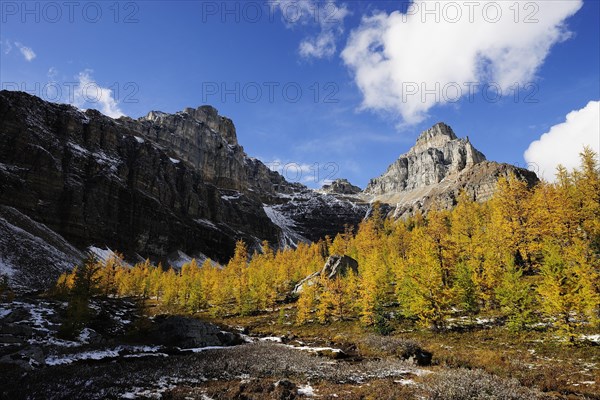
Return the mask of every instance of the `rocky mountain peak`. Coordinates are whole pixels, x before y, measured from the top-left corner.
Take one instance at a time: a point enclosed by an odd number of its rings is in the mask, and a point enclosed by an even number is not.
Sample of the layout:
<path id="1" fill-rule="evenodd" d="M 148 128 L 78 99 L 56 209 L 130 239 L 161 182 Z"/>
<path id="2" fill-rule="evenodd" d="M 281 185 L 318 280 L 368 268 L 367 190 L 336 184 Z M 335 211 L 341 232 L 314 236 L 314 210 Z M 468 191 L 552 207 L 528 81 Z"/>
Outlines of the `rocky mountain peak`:
<path id="1" fill-rule="evenodd" d="M 417 153 L 430 148 L 440 148 L 444 146 L 449 142 L 457 139 L 456 135 L 450 126 L 442 122 L 439 122 L 430 128 L 422 132 L 419 136 L 414 147 L 409 151 L 413 153 Z"/>
<path id="2" fill-rule="evenodd" d="M 326 193 L 351 195 L 361 193 L 361 188 L 352 184 L 346 179 L 341 178 L 335 180 L 330 184 L 323 185 L 321 190 Z"/>
<path id="3" fill-rule="evenodd" d="M 185 121 L 191 121 L 206 126 L 210 130 L 217 133 L 230 145 L 238 146 L 236 129 L 232 120 L 219 114 L 217 109 L 209 105 L 204 105 L 196 108 L 186 108 L 182 111 L 175 114 L 171 114 L 160 111 L 151 111 L 144 117 L 139 119 L 143 121 L 150 121 L 156 124 L 171 126 L 171 129 L 180 129 L 181 119 Z M 197 130 L 200 132 L 203 130 Z"/>
<path id="4" fill-rule="evenodd" d="M 438 123 L 420 134 L 414 146 L 388 167 L 387 171 L 379 177 L 371 180 L 363 193 L 372 199 L 395 206 L 395 216 L 411 215 L 418 211 L 426 211 L 436 202 L 437 206 L 452 207 L 460 191 L 464 189 L 474 200 L 483 201 L 487 199 L 493 194 L 497 178 L 511 173 L 531 184 L 537 183 L 537 176 L 529 171 L 509 165 L 486 161 L 485 156 L 474 147 L 467 138 L 458 138 L 451 127 L 444 123 Z"/>

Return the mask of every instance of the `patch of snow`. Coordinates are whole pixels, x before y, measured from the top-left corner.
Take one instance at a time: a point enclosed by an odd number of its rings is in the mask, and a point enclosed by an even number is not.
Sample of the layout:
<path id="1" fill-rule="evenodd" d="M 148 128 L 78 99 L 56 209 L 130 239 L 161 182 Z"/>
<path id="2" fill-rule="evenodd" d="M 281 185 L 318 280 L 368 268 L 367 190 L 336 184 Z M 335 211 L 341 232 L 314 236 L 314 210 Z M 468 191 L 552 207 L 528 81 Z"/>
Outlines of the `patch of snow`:
<path id="1" fill-rule="evenodd" d="M 191 348 L 184 349 L 178 348 L 182 352 L 187 352 L 198 353 L 209 350 L 223 349 L 227 349 L 229 347 L 225 346 L 205 346 L 207 347 Z"/>
<path id="2" fill-rule="evenodd" d="M 316 353 L 325 351 L 329 351 L 333 353 L 340 353 L 343 351 L 340 349 L 329 347 L 319 347 L 303 346 L 283 345 L 286 346 L 286 347 L 302 351 L 308 351 L 306 352 Z"/>
<path id="3" fill-rule="evenodd" d="M 82 330 L 78 337 L 78 341 L 82 342 L 87 344 L 91 335 L 92 332 L 95 332 L 91 329 L 86 327 L 87 328 L 82 329 Z"/>
<path id="4" fill-rule="evenodd" d="M 12 310 L 1 308 L 0 309 L 0 319 L 4 318 L 12 312 Z"/>
<path id="5" fill-rule="evenodd" d="M 134 138 L 138 143 L 142 144 L 146 141 L 142 138 L 137 136 L 134 136 Z"/>
<path id="6" fill-rule="evenodd" d="M 94 255 L 98 260 L 99 261 L 105 262 L 111 258 L 117 258 L 117 256 L 115 252 L 110 249 L 106 247 L 103 249 L 93 246 L 88 247 L 88 252 Z"/>
<path id="7" fill-rule="evenodd" d="M 594 334 L 592 335 L 581 335 L 581 339 L 584 340 L 596 343 L 600 343 L 600 334 Z"/>
<path id="8" fill-rule="evenodd" d="M 156 352 L 161 348 L 158 346 L 119 346 L 113 349 L 96 350 L 64 355 L 53 355 L 46 358 L 46 364 L 51 366 L 69 364 L 79 361 L 86 360 L 100 360 L 108 358 L 114 358 L 119 357 L 121 353 L 125 351 L 133 354 L 126 354 L 124 357 L 130 356 L 137 353 L 148 355 Z"/>
<path id="9" fill-rule="evenodd" d="M 119 352 L 116 348 L 112 350 L 100 350 L 77 353 L 69 355 L 57 356 L 50 356 L 46 358 L 46 364 L 52 366 L 59 365 L 70 364 L 77 361 L 86 360 L 101 360 L 107 358 L 115 358 L 119 356 Z"/>
<path id="10" fill-rule="evenodd" d="M 0 256 L 0 275 L 4 275 L 5 276 L 10 277 L 14 275 L 15 271 L 14 267 L 6 260 L 4 259 Z"/>
<path id="11" fill-rule="evenodd" d="M 172 158 L 169 158 L 169 159 L 173 164 L 177 164 L 180 163 L 180 160 Z"/>
<path id="12" fill-rule="evenodd" d="M 416 384 L 414 380 L 410 379 L 400 379 L 398 380 L 394 380 L 395 383 L 398 383 L 402 385 L 414 385 Z"/>
<path id="13" fill-rule="evenodd" d="M 294 221 L 283 214 L 272 206 L 263 205 L 263 208 L 270 221 L 281 229 L 280 245 L 283 247 L 289 247 L 296 248 L 299 242 L 310 242 L 305 238 L 296 232 L 295 229 L 296 225 Z"/>
<path id="14" fill-rule="evenodd" d="M 89 153 L 90 152 L 86 149 L 77 144 L 72 142 L 68 142 L 68 146 L 73 150 L 80 155 L 88 155 Z"/>
<path id="15" fill-rule="evenodd" d="M 200 224 L 214 229 L 219 230 L 219 228 L 211 221 L 207 219 L 194 219 L 195 222 Z"/>
<path id="16" fill-rule="evenodd" d="M 261 341 L 267 341 L 279 343 L 282 343 L 282 338 L 280 337 L 272 336 L 268 336 L 270 337 L 265 337 L 258 339 Z"/>
<path id="17" fill-rule="evenodd" d="M 240 194 L 236 195 L 232 195 L 234 196 L 228 195 L 223 195 L 222 194 L 221 199 L 228 201 L 237 200 L 242 195 Z"/>
<path id="18" fill-rule="evenodd" d="M 305 385 L 302 385 L 298 387 L 298 393 L 299 395 L 303 395 L 308 397 L 312 397 L 315 396 L 315 391 L 313 387 L 309 384 Z"/>

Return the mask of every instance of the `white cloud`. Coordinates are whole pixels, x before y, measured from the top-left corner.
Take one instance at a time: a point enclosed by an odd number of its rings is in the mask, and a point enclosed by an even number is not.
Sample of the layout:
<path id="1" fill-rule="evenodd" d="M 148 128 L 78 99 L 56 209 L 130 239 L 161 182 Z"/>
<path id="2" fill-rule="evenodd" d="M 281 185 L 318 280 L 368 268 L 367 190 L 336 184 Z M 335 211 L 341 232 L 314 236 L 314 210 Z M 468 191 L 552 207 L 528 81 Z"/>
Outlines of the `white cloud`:
<path id="1" fill-rule="evenodd" d="M 93 108 L 97 109 L 104 114 L 113 118 L 117 118 L 124 115 L 113 96 L 113 92 L 111 89 L 102 87 L 97 83 L 95 81 L 91 75 L 93 71 L 91 70 L 84 70 L 77 75 L 78 84 L 75 88 L 73 100 L 73 104 L 79 108 Z"/>
<path id="2" fill-rule="evenodd" d="M 299 51 L 301 56 L 307 58 L 330 58 L 336 53 L 336 37 L 332 31 L 322 31 L 321 33 L 314 37 L 303 40 L 300 44 Z"/>
<path id="3" fill-rule="evenodd" d="M 15 42 L 15 46 L 19 49 L 26 61 L 30 62 L 37 57 L 34 51 L 29 47 L 24 46 L 24 45 L 19 42 Z"/>
<path id="4" fill-rule="evenodd" d="M 305 58 L 330 58 L 336 53 L 337 47 L 337 41 L 344 31 L 344 20 L 349 15 L 349 11 L 345 4 L 337 4 L 335 0 L 328 0 L 324 1 L 314 0 L 280 0 L 269 4 L 280 11 L 282 19 L 288 28 L 292 28 L 297 25 L 308 26 L 319 26 L 319 33 L 309 36 L 301 41 L 299 48 L 299 54 Z"/>
<path id="5" fill-rule="evenodd" d="M 362 108 L 390 112 L 401 117 L 404 123 L 413 124 L 422 121 L 433 106 L 456 101 L 462 96 L 469 94 L 468 82 L 497 83 L 505 94 L 516 81 L 522 84 L 535 78 L 535 73 L 547 56 L 552 45 L 568 38 L 569 34 L 564 24 L 565 19 L 577 12 L 582 7 L 582 0 L 564 0 L 536 2 L 498 2 L 492 1 L 470 2 L 448 2 L 415 0 L 409 12 L 379 12 L 363 18 L 359 27 L 352 32 L 342 55 L 344 62 L 353 71 L 355 81 L 363 95 Z M 501 9 L 501 17 L 496 21 L 496 6 Z M 438 95 L 424 95 L 426 90 L 434 90 Z M 443 89 L 447 83 L 450 91 L 445 94 Z M 528 18 L 538 20 L 529 24 L 525 22 Z M 410 95 L 415 89 L 416 84 L 417 95 Z M 518 7 L 519 11 L 518 20 L 515 11 Z M 433 14 L 425 13 L 432 10 Z"/>
<path id="6" fill-rule="evenodd" d="M 0 41 L 0 45 L 3 49 L 3 53 L 6 55 L 10 53 L 11 52 L 13 47 L 12 46 L 11 42 L 8 40 L 2 40 L 4 41 Z"/>
<path id="7" fill-rule="evenodd" d="M 56 67 L 50 67 L 47 73 L 47 75 L 48 79 L 52 82 L 55 82 L 57 77 L 59 73 Z"/>
<path id="8" fill-rule="evenodd" d="M 541 135 L 540 139 L 531 143 L 523 155 L 527 163 L 535 164 L 539 170 L 539 175 L 548 181 L 555 181 L 556 167 L 560 164 L 570 170 L 580 165 L 579 155 L 585 146 L 588 146 L 597 153 L 600 153 L 600 101 L 590 101 L 584 108 L 572 111 L 567 114 L 565 122 L 552 126 L 548 132 Z"/>

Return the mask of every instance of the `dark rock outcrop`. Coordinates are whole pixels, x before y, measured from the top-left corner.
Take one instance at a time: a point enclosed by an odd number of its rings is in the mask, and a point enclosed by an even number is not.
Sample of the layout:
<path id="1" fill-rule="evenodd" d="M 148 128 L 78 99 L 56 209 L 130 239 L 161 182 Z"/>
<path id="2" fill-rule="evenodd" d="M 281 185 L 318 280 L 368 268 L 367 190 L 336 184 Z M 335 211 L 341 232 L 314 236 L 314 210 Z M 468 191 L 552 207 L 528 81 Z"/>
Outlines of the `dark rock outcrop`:
<path id="1" fill-rule="evenodd" d="M 0 206 L 0 274 L 7 276 L 10 280 L 11 286 L 29 290 L 43 290 L 54 284 L 62 272 L 69 270 L 84 257 L 83 253 L 75 248 L 59 235 L 42 224 L 38 223 L 11 207 Z"/>
<path id="2" fill-rule="evenodd" d="M 211 346 L 230 346 L 242 344 L 244 341 L 239 335 L 231 332 L 224 331 L 213 324 L 195 319 L 178 316 L 159 316 L 155 318 L 153 326 L 148 334 L 148 338 L 155 344 L 170 346 L 175 346 L 183 349 L 192 348 L 197 348 Z"/>

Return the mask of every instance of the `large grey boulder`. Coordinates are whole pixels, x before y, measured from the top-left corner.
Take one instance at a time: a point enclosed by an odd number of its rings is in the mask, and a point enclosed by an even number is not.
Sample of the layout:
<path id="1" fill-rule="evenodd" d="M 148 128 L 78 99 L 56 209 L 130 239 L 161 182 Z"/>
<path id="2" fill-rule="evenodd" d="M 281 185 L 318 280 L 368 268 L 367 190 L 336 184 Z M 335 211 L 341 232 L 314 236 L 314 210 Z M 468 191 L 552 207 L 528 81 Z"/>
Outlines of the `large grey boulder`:
<path id="1" fill-rule="evenodd" d="M 175 346 L 183 349 L 190 348 L 197 348 L 211 346 L 231 346 L 241 344 L 245 341 L 237 334 L 221 330 L 220 328 L 213 324 L 195 319 L 178 316 L 159 316 L 154 320 L 154 325 L 149 334 L 150 337 L 154 343 L 169 346 Z"/>
<path id="2" fill-rule="evenodd" d="M 293 293 L 297 295 L 301 293 L 305 285 L 313 285 L 321 277 L 325 277 L 328 279 L 333 280 L 339 277 L 346 277 L 350 271 L 357 275 L 358 273 L 358 262 L 354 259 L 346 255 L 331 255 L 326 262 L 322 270 L 314 273 L 301 280 L 294 288 Z"/>

